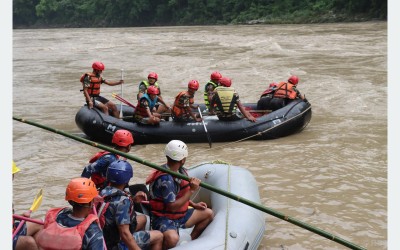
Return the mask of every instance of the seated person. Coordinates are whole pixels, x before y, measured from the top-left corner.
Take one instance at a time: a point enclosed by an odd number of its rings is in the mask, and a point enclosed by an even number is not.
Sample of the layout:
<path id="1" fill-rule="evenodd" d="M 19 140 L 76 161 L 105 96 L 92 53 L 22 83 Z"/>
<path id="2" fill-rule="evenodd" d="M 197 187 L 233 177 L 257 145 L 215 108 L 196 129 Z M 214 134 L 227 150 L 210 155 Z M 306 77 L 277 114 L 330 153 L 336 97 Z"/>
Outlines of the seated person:
<path id="1" fill-rule="evenodd" d="M 179 121 L 181 122 L 193 120 L 199 122 L 203 121 L 202 120 L 201 118 L 197 116 L 192 112 L 192 108 L 198 108 L 198 106 L 194 107 L 194 95 L 197 90 L 198 90 L 199 86 L 199 82 L 196 80 L 191 80 L 188 84 L 188 89 L 189 90 L 180 92 L 176 97 L 171 112 L 172 117 L 174 121 Z"/>
<path id="2" fill-rule="evenodd" d="M 270 84 L 269 88 L 263 92 L 257 104 L 257 110 L 270 110 L 274 111 L 279 109 L 285 106 L 290 102 L 295 99 L 304 99 L 304 95 L 300 94 L 296 87 L 300 79 L 294 75 L 289 78 L 287 82 L 283 82 Z"/>
<path id="3" fill-rule="evenodd" d="M 37 239 L 37 243 L 41 249 L 63 249 L 66 245 L 70 247 L 69 249 L 80 249 L 84 250 L 95 249 L 104 249 L 104 242 L 103 233 L 98 224 L 98 217 L 92 213 L 92 210 L 94 199 L 98 194 L 95 184 L 90 179 L 84 178 L 75 178 L 70 181 L 66 189 L 65 198 L 72 207 L 51 208 L 46 214 L 44 227 L 45 228 L 38 232 Z"/>
<path id="4" fill-rule="evenodd" d="M 161 95 L 161 89 L 158 82 L 158 74 L 155 72 L 150 72 L 148 75 L 148 81 L 144 80 L 143 81 L 139 83 L 139 91 L 137 95 L 137 98 L 139 101 L 141 97 L 146 93 L 147 93 L 147 89 L 151 86 L 155 86 L 158 90 L 158 95 L 157 93 L 158 98 L 158 102 L 162 104 L 161 106 L 157 104 L 155 109 L 155 113 L 156 112 L 160 114 L 165 112 L 169 110 L 170 108 L 164 101 Z"/>
<path id="5" fill-rule="evenodd" d="M 239 96 L 235 90 L 231 86 L 232 82 L 230 78 L 222 77 L 220 80 L 220 86 L 214 90 L 214 94 L 211 100 L 210 105 L 210 115 L 214 113 L 214 109 L 219 119 L 219 120 L 228 121 L 233 121 L 243 119 L 236 115 L 236 108 L 239 108 L 240 112 L 251 122 L 256 122 L 256 118 L 251 115 L 243 106 L 240 101 Z"/>
<path id="6" fill-rule="evenodd" d="M 158 88 L 154 86 L 149 86 L 147 90 L 147 93 L 143 94 L 138 101 L 135 111 L 133 115 L 134 116 L 134 120 L 139 124 L 154 125 L 158 125 L 160 122 L 161 115 L 155 112 L 155 106 L 158 100 L 158 96 L 157 95 L 159 92 Z"/>
<path id="7" fill-rule="evenodd" d="M 213 92 L 215 88 L 219 86 L 219 82 L 222 77 L 221 72 L 220 74 L 217 70 L 210 75 L 210 80 L 205 84 L 204 95 L 204 102 L 206 106 L 207 109 L 209 110 L 211 100 L 214 92 Z"/>

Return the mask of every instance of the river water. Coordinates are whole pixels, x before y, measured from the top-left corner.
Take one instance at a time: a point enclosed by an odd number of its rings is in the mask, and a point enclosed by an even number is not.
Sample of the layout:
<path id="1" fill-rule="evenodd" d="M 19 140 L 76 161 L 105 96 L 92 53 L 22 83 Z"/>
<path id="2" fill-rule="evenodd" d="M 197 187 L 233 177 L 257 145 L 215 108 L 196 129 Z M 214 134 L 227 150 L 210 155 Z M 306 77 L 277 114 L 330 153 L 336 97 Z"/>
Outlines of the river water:
<path id="1" fill-rule="evenodd" d="M 300 77 L 299 89 L 313 105 L 313 116 L 306 129 L 300 133 L 279 139 L 263 141 L 247 141 L 232 143 L 215 143 L 210 151 L 207 143 L 189 145 L 188 166 L 207 161 L 220 160 L 249 169 L 258 181 L 262 204 L 266 206 L 370 249 L 387 249 L 387 31 L 387 22 L 293 25 L 214 26 L 129 28 L 13 30 L 13 114 L 76 135 L 83 135 L 74 122 L 75 114 L 84 102 L 79 79 L 82 74 L 91 70 L 91 63 L 96 60 L 102 61 L 106 68 L 102 75 L 109 80 L 119 79 L 123 68 L 125 82 L 123 89 L 123 97 L 134 102 L 139 84 L 151 70 L 158 73 L 164 99 L 171 103 L 175 95 L 186 88 L 188 80 L 195 79 L 204 84 L 212 71 L 217 70 L 233 79 L 233 85 L 240 95 L 242 102 L 255 102 L 270 82 L 286 80 L 291 73 Z M 40 219 L 50 207 L 68 205 L 64 200 L 65 188 L 70 179 L 79 176 L 88 160 L 98 149 L 24 123 L 13 121 L 13 158 L 22 171 L 14 178 L 13 201 L 17 214 L 28 209 L 37 190 L 44 188 L 43 204 L 32 216 Z M 269 215 L 265 218 L 267 227 L 259 249 L 345 249 L 341 245 L 282 220 Z M 157 164 L 164 163 L 163 144 L 133 146 L 131 154 Z M 134 162 L 134 176 L 132 183 L 143 182 L 150 171 L 149 167 Z M 110 94 L 122 92 L 120 86 L 102 85 L 102 95 L 118 103 Z M 203 91 L 199 91 L 194 99 L 201 103 Z"/>

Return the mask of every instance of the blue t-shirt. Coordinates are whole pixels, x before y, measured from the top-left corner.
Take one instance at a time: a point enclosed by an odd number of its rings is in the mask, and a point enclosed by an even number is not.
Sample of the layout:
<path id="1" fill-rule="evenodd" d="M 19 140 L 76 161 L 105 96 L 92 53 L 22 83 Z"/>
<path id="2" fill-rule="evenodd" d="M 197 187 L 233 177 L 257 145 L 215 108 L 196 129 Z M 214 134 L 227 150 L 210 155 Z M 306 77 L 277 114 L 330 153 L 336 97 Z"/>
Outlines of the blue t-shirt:
<path id="1" fill-rule="evenodd" d="M 98 226 L 97 222 L 93 222 L 88 228 L 85 233 L 83 238 L 82 245 L 82 250 L 102 250 L 104 249 L 103 240 L 103 233 L 99 226 Z M 65 227 L 73 227 L 81 223 L 84 219 L 82 218 L 76 218 L 72 216 L 72 209 L 68 208 L 70 209 L 66 209 L 60 213 L 59 214 L 56 219 L 56 222 L 61 225 Z"/>

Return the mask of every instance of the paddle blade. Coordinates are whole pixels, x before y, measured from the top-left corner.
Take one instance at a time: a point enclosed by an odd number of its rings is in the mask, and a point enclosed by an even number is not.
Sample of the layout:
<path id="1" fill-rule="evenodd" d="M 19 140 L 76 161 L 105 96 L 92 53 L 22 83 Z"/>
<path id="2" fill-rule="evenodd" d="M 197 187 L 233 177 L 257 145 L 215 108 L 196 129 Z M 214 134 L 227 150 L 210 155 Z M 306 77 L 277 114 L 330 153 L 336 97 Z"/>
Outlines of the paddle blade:
<path id="1" fill-rule="evenodd" d="M 43 194 L 42 196 L 43 191 L 44 190 L 40 189 L 36 196 L 30 209 L 30 211 L 34 212 L 35 211 L 40 207 L 42 200 Z"/>

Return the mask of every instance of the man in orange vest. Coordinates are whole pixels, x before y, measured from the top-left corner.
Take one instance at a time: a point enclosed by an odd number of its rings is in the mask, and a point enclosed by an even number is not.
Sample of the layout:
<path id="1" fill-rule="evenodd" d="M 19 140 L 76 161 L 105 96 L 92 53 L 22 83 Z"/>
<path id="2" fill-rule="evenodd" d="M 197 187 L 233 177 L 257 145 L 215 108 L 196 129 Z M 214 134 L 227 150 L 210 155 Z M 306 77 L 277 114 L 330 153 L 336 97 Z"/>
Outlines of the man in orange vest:
<path id="1" fill-rule="evenodd" d="M 103 78 L 101 75 L 105 68 L 104 63 L 96 61 L 92 65 L 93 72 L 86 73 L 81 76 L 80 80 L 83 85 L 83 92 L 87 105 L 91 109 L 95 106 L 102 110 L 102 112 L 108 115 L 110 109 L 113 117 L 119 118 L 119 113 L 115 104 L 104 97 L 100 96 L 100 87 L 102 83 L 112 86 L 123 84 L 125 80 L 113 81 L 109 81 Z"/>
<path id="2" fill-rule="evenodd" d="M 295 99 L 304 99 L 305 97 L 297 90 L 296 86 L 300 79 L 294 75 L 289 78 L 287 82 L 274 83 L 270 84 L 269 88 L 263 92 L 257 104 L 257 110 L 270 110 L 274 111 L 279 109 L 287 105 L 291 101 Z"/>
<path id="3" fill-rule="evenodd" d="M 196 80 L 191 80 L 188 84 L 188 89 L 189 90 L 180 92 L 176 97 L 171 111 L 172 113 L 173 121 L 184 122 L 188 121 L 192 119 L 195 121 L 200 122 L 203 120 L 201 118 L 195 115 L 192 111 L 193 108 L 197 108 L 198 106 L 194 107 L 194 95 L 197 90 L 198 90 L 199 86 L 199 82 Z"/>
<path id="4" fill-rule="evenodd" d="M 203 231 L 213 219 L 214 215 L 213 211 L 209 208 L 205 202 L 194 203 L 190 199 L 191 195 L 198 190 L 201 180 L 197 178 L 192 177 L 189 182 L 185 180 L 176 178 L 166 173 L 157 170 L 152 172 L 148 177 L 146 181 L 150 189 L 150 199 L 152 223 L 153 230 L 159 230 L 163 233 L 164 239 L 163 245 L 165 249 L 173 248 L 179 242 L 179 236 L 178 232 L 179 228 L 189 228 L 194 226 L 191 236 L 192 240 L 198 238 Z M 165 146 L 165 154 L 168 161 L 162 167 L 181 174 L 188 175 L 183 166 L 188 155 L 188 149 L 186 144 L 179 140 L 172 140 Z"/>

